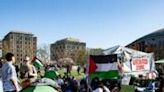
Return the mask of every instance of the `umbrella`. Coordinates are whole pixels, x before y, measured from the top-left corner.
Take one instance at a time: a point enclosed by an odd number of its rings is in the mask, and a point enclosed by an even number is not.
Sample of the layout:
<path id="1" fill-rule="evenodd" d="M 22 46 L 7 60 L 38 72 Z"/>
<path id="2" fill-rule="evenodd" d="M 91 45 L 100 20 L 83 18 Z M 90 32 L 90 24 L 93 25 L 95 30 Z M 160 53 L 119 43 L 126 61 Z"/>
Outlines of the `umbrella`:
<path id="1" fill-rule="evenodd" d="M 50 71 L 46 71 L 44 77 L 44 78 L 48 78 L 52 79 L 56 78 L 59 74 L 57 71 L 53 70 L 48 70 Z"/>
<path id="2" fill-rule="evenodd" d="M 50 86 L 41 85 L 43 86 L 38 85 L 36 86 L 30 86 L 24 89 L 22 92 L 59 92 L 57 91 L 52 87 Z"/>

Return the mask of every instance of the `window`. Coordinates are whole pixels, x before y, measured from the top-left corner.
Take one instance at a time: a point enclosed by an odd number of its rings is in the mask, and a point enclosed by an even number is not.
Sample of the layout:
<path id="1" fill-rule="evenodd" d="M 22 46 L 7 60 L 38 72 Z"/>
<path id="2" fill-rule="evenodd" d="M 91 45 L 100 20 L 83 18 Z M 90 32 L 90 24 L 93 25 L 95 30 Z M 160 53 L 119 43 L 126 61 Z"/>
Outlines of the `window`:
<path id="1" fill-rule="evenodd" d="M 13 36 L 10 36 L 11 39 L 13 39 Z"/>
<path id="2" fill-rule="evenodd" d="M 72 49 L 75 49 L 75 46 L 72 46 Z"/>
<path id="3" fill-rule="evenodd" d="M 71 46 L 67 46 L 67 49 L 71 48 L 69 47 Z"/>

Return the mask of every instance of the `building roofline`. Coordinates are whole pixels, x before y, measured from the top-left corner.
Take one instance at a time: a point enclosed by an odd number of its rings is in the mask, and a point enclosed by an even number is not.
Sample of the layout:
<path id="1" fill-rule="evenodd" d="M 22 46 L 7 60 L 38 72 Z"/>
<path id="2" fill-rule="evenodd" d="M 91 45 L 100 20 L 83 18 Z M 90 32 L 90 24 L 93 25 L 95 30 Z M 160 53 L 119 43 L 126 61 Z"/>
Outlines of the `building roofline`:
<path id="1" fill-rule="evenodd" d="M 35 35 L 30 32 L 20 31 L 12 30 L 6 34 L 3 38 L 2 40 L 4 40 L 9 34 L 13 33 L 24 34 L 28 34 L 33 36 Z"/>
<path id="2" fill-rule="evenodd" d="M 163 35 L 159 33 L 163 33 L 164 35 L 164 28 L 158 30 L 143 36 L 135 40 L 129 44 L 125 46 L 128 46 L 132 44 L 142 40 L 148 38 L 159 36 Z"/>
<path id="3" fill-rule="evenodd" d="M 22 31 L 12 30 L 7 34 L 12 33 L 18 33 L 29 34 L 34 35 L 30 32 Z"/>
<path id="4" fill-rule="evenodd" d="M 55 42 L 51 44 L 54 44 L 58 42 L 66 41 L 73 42 L 84 43 L 86 42 L 83 42 L 76 38 L 68 37 L 69 38 L 60 39 L 62 40 L 58 40 Z"/>
<path id="5" fill-rule="evenodd" d="M 80 40 L 76 38 L 70 37 L 66 37 L 68 38 L 65 38 L 58 41 L 71 41 L 76 42 L 80 42 Z"/>

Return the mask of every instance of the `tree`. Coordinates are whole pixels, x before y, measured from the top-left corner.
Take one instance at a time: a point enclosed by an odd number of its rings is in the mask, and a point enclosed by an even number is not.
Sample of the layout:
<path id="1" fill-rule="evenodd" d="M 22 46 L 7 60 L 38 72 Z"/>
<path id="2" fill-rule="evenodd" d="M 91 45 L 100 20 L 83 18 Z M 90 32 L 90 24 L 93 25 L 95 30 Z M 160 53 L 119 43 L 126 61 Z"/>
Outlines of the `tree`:
<path id="1" fill-rule="evenodd" d="M 40 46 L 39 46 L 37 50 L 37 58 L 38 58 L 44 62 L 50 61 L 50 49 L 49 45 L 45 44 L 44 44 Z"/>
<path id="2" fill-rule="evenodd" d="M 87 52 L 83 50 L 79 50 L 77 53 L 76 63 L 81 65 L 82 66 L 85 64 L 87 55 L 86 53 Z"/>

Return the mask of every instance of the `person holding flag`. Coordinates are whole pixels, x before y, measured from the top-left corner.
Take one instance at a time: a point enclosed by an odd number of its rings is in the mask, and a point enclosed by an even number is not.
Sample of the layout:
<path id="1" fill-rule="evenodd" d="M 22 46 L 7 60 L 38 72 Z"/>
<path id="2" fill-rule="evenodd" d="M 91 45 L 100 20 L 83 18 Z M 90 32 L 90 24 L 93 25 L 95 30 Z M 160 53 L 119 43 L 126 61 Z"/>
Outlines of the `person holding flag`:
<path id="1" fill-rule="evenodd" d="M 33 65 L 33 61 L 30 61 L 30 59 L 27 55 L 25 59 L 26 60 L 26 64 L 28 69 L 28 78 L 32 79 L 34 81 L 36 78 L 37 80 L 37 72 L 35 66 Z"/>
<path id="2" fill-rule="evenodd" d="M 26 72 L 24 76 L 25 76 L 24 79 L 24 81 L 22 83 L 22 87 L 24 88 L 30 85 L 31 83 L 36 81 L 37 77 L 37 73 L 36 69 L 33 64 L 33 60 L 32 62 L 28 56 L 26 56 L 24 62 L 25 60 L 25 70 Z"/>

